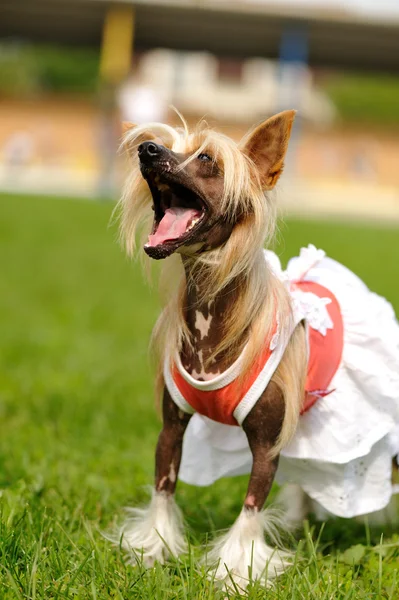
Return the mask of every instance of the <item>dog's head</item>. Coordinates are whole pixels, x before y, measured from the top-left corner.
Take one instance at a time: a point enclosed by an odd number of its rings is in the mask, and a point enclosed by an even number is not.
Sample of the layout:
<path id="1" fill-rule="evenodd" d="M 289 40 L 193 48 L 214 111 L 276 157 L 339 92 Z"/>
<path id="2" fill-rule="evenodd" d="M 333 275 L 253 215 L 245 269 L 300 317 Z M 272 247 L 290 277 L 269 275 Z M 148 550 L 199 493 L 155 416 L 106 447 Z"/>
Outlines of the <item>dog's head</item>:
<path id="1" fill-rule="evenodd" d="M 128 149 L 133 164 L 123 201 L 122 230 L 127 243 L 128 251 L 133 251 L 135 227 L 149 209 L 153 209 L 153 222 L 144 247 L 147 254 L 154 259 L 164 258 L 176 252 L 194 256 L 198 256 L 229 243 L 250 243 L 259 245 L 274 227 L 274 216 L 266 192 L 274 187 L 282 171 L 295 111 L 285 111 L 269 119 L 248 133 L 239 144 L 224 135 L 202 126 L 191 135 L 187 129 L 176 130 L 166 125 L 155 124 L 136 127 L 127 123 L 123 145 Z"/>

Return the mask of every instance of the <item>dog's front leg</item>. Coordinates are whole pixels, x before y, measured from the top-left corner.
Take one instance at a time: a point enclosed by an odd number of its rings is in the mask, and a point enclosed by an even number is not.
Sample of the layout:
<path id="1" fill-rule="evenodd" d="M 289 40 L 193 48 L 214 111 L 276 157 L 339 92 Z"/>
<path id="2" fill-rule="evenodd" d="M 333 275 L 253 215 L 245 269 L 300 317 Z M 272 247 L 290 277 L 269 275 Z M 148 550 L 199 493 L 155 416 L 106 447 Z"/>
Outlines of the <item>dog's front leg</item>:
<path id="1" fill-rule="evenodd" d="M 216 565 L 215 579 L 222 581 L 228 588 L 232 579 L 241 587 L 245 587 L 250 580 L 260 579 L 265 585 L 283 571 L 289 563 L 290 554 L 267 545 L 265 535 L 275 544 L 279 542 L 279 531 L 281 525 L 275 512 L 271 510 L 263 510 L 263 506 L 270 491 L 278 464 L 278 456 L 274 456 L 271 452 L 277 441 L 282 427 L 284 416 L 284 402 L 280 390 L 274 383 L 270 383 L 267 389 L 244 421 L 243 425 L 253 457 L 253 464 L 246 496 L 241 513 L 231 529 L 214 544 L 207 557 L 207 565 Z"/>
<path id="2" fill-rule="evenodd" d="M 184 413 L 176 406 L 165 387 L 163 401 L 163 428 L 159 436 L 156 452 L 156 467 L 155 486 L 150 504 L 146 508 L 140 509 L 129 509 L 130 517 L 122 529 L 122 544 L 123 548 L 133 553 L 134 558 L 143 558 L 145 565 L 150 566 L 156 561 L 163 562 L 170 555 L 177 556 L 186 550 L 186 542 L 183 531 L 183 520 L 180 510 L 174 501 L 174 496 L 181 459 L 183 436 L 191 416 Z"/>

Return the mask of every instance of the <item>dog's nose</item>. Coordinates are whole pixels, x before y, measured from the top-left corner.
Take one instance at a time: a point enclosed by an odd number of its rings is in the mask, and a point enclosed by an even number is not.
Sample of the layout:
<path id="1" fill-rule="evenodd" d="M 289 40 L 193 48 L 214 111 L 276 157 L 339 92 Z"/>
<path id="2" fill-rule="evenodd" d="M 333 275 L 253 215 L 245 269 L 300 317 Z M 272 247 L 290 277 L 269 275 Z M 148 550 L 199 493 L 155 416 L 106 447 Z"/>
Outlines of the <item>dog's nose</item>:
<path id="1" fill-rule="evenodd" d="M 156 144 L 153 142 L 144 142 L 138 146 L 138 152 L 140 159 L 150 158 L 148 159 L 150 159 L 154 158 L 160 154 L 161 152 L 161 147 Z"/>

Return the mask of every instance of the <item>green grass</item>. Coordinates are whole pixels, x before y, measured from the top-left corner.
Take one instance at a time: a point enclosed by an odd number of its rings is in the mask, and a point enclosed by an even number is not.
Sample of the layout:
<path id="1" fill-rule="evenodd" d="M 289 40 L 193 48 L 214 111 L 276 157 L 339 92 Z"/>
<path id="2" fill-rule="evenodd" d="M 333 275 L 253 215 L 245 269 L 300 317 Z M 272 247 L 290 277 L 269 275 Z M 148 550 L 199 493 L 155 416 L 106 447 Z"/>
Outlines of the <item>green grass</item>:
<path id="1" fill-rule="evenodd" d="M 374 125 L 388 127 L 397 127 L 399 123 L 399 114 L 397 108 L 397 101 L 399 93 L 399 80 L 397 76 L 377 73 L 369 74 L 339 72 L 326 78 L 321 84 L 323 89 L 331 99 L 338 110 L 338 114 L 343 122 L 353 124 Z"/>
<path id="2" fill-rule="evenodd" d="M 108 228 L 111 205 L 77 201 L 1 196 L 0 201 L 0 513 L 0 599 L 163 599 L 221 599 L 227 596 L 214 590 L 192 558 L 199 553 L 194 547 L 191 558 L 147 571 L 125 565 L 122 555 L 103 540 L 99 532 L 114 522 L 126 504 L 138 504 L 146 499 L 145 486 L 152 482 L 154 448 L 160 424 L 152 399 L 152 380 L 147 358 L 147 342 L 158 308 L 157 294 L 145 285 L 139 268 L 126 260 L 117 244 L 115 228 Z M 315 524 L 299 535 L 298 563 L 267 594 L 255 585 L 249 591 L 248 598 L 293 599 L 396 599 L 399 582 L 399 537 L 387 529 L 374 531 L 353 522 L 336 519 L 322 528 Z M 297 221 L 282 226 L 280 250 L 284 258 L 296 252 L 300 246 L 312 242 L 354 270 L 375 290 L 387 296 L 399 310 L 399 235 L 396 229 Z M 229 526 L 237 515 L 245 492 L 246 477 L 224 480 L 204 490 L 180 484 L 177 497 L 187 519 L 192 545 L 205 541 L 207 533 Z"/>
<path id="3" fill-rule="evenodd" d="M 98 85 L 99 57 L 99 51 L 91 48 L 64 46 L 49 44 L 35 44 L 19 43 L 15 40 L 0 42 L 0 93 L 18 98 L 25 96 L 32 97 L 43 91 L 65 94 L 84 94 L 90 97 L 94 95 Z"/>

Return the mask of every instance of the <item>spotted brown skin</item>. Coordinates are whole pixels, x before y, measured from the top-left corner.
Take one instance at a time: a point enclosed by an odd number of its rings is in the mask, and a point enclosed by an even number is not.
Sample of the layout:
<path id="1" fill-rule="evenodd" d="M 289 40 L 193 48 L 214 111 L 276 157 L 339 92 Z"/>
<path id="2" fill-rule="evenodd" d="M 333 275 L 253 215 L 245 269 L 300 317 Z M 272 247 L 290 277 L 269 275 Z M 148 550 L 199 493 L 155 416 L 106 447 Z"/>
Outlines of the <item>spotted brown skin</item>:
<path id="1" fill-rule="evenodd" d="M 246 434 L 253 458 L 253 464 L 244 505 L 248 510 L 260 511 L 264 504 L 270 491 L 279 462 L 279 455 L 271 458 L 270 453 L 276 443 L 282 427 L 285 413 L 285 405 L 282 392 L 272 380 L 244 421 L 242 427 Z"/>
<path id="2" fill-rule="evenodd" d="M 170 495 L 174 494 L 177 482 L 177 477 L 181 461 L 183 436 L 191 416 L 181 411 L 171 398 L 167 388 L 165 388 L 163 398 L 163 428 L 159 436 L 156 452 L 156 463 L 155 488 L 157 492 L 163 492 Z"/>
<path id="3" fill-rule="evenodd" d="M 224 371 L 239 357 L 240 349 L 234 355 L 227 351 L 220 354 L 213 361 L 209 362 L 209 358 L 213 354 L 213 350 L 224 337 L 226 330 L 226 317 L 231 311 L 237 296 L 237 291 L 240 285 L 239 281 L 234 281 L 223 290 L 223 294 L 218 295 L 212 302 L 208 303 L 199 300 L 202 296 L 200 282 L 198 287 L 190 286 L 188 290 L 185 305 L 185 318 L 193 340 L 193 346 L 183 346 L 181 360 L 185 369 L 190 373 L 202 371 L 206 373 L 215 375 Z M 210 322 L 206 335 L 202 335 L 197 326 L 198 315 Z M 188 278 L 191 261 L 183 256 L 183 264 Z M 246 329 L 242 333 L 242 347 L 245 343 L 248 333 Z M 198 381 L 204 377 L 197 377 Z"/>
<path id="4" fill-rule="evenodd" d="M 244 504 L 245 509 L 257 512 L 261 510 L 270 491 L 278 465 L 279 457 L 271 457 L 270 453 L 279 436 L 284 418 L 285 406 L 281 391 L 275 383 L 271 382 L 243 423 L 243 429 L 246 433 L 253 458 L 253 464 Z M 156 472 L 155 487 L 157 492 L 163 492 L 171 495 L 175 492 L 182 451 L 183 437 L 191 416 L 182 412 L 173 401 L 166 387 L 163 396 L 163 428 L 159 436 L 156 453 Z"/>

